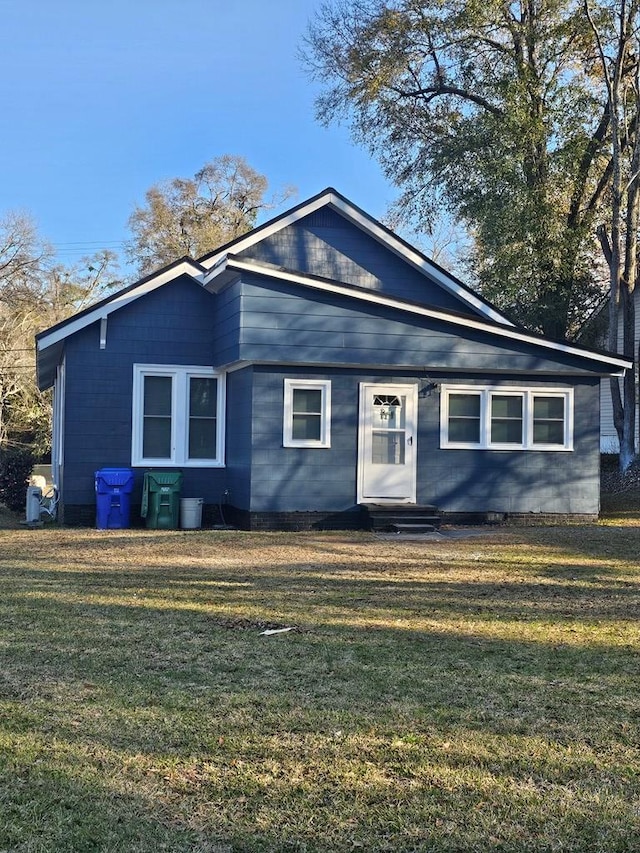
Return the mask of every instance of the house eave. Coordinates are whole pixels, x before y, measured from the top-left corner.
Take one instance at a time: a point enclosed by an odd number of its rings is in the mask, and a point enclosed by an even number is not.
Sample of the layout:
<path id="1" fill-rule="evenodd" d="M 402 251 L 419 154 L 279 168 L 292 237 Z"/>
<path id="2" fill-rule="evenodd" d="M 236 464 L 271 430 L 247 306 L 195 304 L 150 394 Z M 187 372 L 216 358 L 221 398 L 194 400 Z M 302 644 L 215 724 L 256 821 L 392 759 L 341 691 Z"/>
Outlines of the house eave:
<path id="1" fill-rule="evenodd" d="M 604 376 L 623 375 L 625 370 L 633 367 L 633 362 L 613 354 L 588 350 L 568 342 L 551 340 L 502 324 L 489 322 L 469 316 L 426 306 L 334 281 L 262 264 L 228 255 L 218 260 L 216 267 L 203 279 L 204 286 L 216 291 L 244 271 L 299 285 L 304 287 L 386 307 L 499 337 L 531 345 L 555 352 L 564 356 L 581 358 L 600 365 L 600 372 L 596 369 L 593 373 Z"/>
<path id="2" fill-rule="evenodd" d="M 187 276 L 201 286 L 205 271 L 198 263 L 188 258 L 184 258 L 156 272 L 108 297 L 100 302 L 41 332 L 36 335 L 36 367 L 38 386 L 41 390 L 45 390 L 53 385 L 55 377 L 55 370 L 63 349 L 65 340 L 70 336 L 98 321 L 104 322 L 109 315 L 162 286 L 182 276 Z"/>
<path id="3" fill-rule="evenodd" d="M 114 312 L 158 288 L 184 275 L 201 284 L 204 277 L 205 270 L 196 262 L 189 259 L 183 259 L 158 271 L 123 289 L 102 301 L 41 332 L 36 335 L 36 349 L 42 351 L 96 321 L 107 317 Z"/>

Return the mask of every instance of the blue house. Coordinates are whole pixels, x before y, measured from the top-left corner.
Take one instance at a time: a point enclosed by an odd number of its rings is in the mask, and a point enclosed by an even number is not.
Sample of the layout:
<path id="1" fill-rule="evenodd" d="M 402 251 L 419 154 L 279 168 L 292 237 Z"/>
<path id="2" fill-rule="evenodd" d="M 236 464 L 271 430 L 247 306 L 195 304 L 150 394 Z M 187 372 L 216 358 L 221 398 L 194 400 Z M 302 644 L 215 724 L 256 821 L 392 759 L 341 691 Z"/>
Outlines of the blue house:
<path id="1" fill-rule="evenodd" d="M 495 512 L 516 516 L 538 514 L 592 518 L 599 512 L 599 393 L 601 376 L 620 375 L 632 365 L 622 357 L 529 333 L 333 189 L 328 189 L 197 261 L 183 258 L 36 336 L 39 388 L 54 388 L 53 468 L 65 524 L 93 523 L 95 516 L 94 472 L 103 467 L 131 467 L 136 474 L 132 506 L 138 506 L 145 470 L 182 470 L 184 496 L 203 497 L 209 521 L 222 509 L 225 520 L 249 529 L 357 527 L 363 523 L 362 506 L 438 507 L 443 516 L 459 519 Z"/>

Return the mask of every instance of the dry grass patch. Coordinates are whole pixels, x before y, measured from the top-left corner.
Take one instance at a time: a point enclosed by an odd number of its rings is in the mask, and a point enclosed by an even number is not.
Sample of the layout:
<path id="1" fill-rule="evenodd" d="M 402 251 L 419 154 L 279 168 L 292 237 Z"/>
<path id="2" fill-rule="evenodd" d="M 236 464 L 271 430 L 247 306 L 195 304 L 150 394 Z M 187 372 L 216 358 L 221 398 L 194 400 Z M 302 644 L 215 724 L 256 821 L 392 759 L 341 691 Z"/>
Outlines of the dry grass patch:
<path id="1" fill-rule="evenodd" d="M 50 529 L 0 532 L 0 850 L 69 853 L 84 851 L 483 851 L 634 851 L 640 834 L 638 628 L 640 527 L 613 523 L 594 527 L 502 529 L 475 539 L 421 543 L 378 540 L 368 534 L 253 534 L 228 532 L 74 531 Z M 290 633 L 261 636 L 261 630 L 295 626 Z"/>

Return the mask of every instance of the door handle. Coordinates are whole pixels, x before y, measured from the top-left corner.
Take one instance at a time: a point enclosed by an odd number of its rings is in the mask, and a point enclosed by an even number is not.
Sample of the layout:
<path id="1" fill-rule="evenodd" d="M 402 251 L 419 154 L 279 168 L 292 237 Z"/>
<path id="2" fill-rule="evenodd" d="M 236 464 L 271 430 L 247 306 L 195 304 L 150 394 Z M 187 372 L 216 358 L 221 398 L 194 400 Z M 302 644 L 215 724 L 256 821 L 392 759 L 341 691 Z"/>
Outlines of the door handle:
<path id="1" fill-rule="evenodd" d="M 407 438 L 407 444 L 411 446 L 413 443 L 413 437 L 411 436 Z"/>

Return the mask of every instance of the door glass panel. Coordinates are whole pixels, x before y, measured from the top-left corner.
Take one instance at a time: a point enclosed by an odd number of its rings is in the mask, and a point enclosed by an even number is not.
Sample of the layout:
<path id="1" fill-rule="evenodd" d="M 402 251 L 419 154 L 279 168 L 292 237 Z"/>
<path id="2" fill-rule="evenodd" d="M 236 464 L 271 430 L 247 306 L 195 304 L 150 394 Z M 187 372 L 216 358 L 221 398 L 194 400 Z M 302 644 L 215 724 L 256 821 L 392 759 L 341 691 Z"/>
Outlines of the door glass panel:
<path id="1" fill-rule="evenodd" d="M 374 426 L 399 429 L 404 429 L 405 426 L 406 408 L 405 404 L 406 398 L 402 396 L 392 395 L 375 394 L 373 400 L 373 420 Z"/>
<path id="2" fill-rule="evenodd" d="M 403 465 L 405 460 L 406 397 L 392 394 L 374 394 L 372 410 L 372 464 Z"/>
<path id="3" fill-rule="evenodd" d="M 405 463 L 405 449 L 404 432 L 386 431 L 374 430 L 372 434 L 372 464 L 401 465 Z"/>

